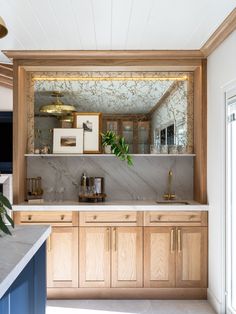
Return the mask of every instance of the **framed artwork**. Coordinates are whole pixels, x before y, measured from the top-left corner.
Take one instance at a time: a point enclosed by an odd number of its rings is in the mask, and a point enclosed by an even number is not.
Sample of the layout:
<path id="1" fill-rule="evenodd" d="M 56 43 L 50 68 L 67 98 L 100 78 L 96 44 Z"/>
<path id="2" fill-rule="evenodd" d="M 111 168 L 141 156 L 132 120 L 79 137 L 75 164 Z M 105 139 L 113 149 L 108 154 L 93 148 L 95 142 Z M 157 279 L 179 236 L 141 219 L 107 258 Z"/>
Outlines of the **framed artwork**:
<path id="1" fill-rule="evenodd" d="M 78 129 L 68 128 L 62 129 L 64 128 L 54 128 L 53 131 L 53 153 L 71 153 L 78 154 L 83 153 L 83 129 Z"/>
<path id="2" fill-rule="evenodd" d="M 74 127 L 77 128 L 82 128 L 84 131 L 84 153 L 101 153 L 101 138 L 100 134 L 102 129 L 102 113 L 80 113 L 76 112 L 75 114 L 74 112 Z"/>

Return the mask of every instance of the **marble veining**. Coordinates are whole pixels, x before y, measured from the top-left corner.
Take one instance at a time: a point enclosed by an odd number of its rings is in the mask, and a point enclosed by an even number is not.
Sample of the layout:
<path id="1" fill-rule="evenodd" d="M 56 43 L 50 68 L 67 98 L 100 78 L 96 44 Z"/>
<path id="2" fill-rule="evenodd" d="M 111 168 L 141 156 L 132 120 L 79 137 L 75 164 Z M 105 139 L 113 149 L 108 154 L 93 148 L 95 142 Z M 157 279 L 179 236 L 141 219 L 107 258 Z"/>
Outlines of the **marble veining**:
<path id="1" fill-rule="evenodd" d="M 4 295 L 7 290 L 11 285 L 41 246 L 50 234 L 51 228 L 50 226 L 16 226 L 14 230 L 12 230 L 12 236 L 7 235 L 0 233 L 0 294 L 0 298 Z"/>
<path id="2" fill-rule="evenodd" d="M 118 200 L 150 200 L 161 199 L 163 194 L 167 188 L 168 172 L 171 168 L 173 172 L 173 190 L 176 194 L 177 198 L 189 200 L 193 199 L 193 157 L 175 157 L 151 158 L 134 156 L 134 166 L 130 167 L 125 163 L 113 156 L 107 157 L 94 157 L 90 156 L 82 157 L 56 157 L 52 158 L 44 156 L 40 157 L 27 157 L 27 176 L 32 177 L 41 176 L 45 200 L 56 200 L 58 196 L 58 192 L 63 191 L 63 200 L 78 201 L 79 186 L 82 173 L 85 172 L 89 176 L 101 176 L 105 178 L 105 191 L 108 196 L 107 201 Z"/>

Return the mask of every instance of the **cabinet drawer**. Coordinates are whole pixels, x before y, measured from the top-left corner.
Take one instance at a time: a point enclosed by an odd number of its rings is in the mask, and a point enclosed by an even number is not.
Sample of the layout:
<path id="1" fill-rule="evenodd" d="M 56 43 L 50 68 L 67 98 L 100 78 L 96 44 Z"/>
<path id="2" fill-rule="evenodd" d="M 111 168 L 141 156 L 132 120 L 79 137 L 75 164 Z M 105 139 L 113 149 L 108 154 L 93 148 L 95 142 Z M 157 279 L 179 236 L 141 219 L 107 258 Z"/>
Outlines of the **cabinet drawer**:
<path id="1" fill-rule="evenodd" d="M 59 225 L 67 226 L 78 225 L 78 212 L 74 212 L 68 211 L 65 212 L 61 211 L 52 211 L 48 212 L 40 211 L 26 211 L 17 213 L 14 214 L 14 219 L 16 223 L 23 224 L 50 224 L 56 226 L 61 226 Z"/>
<path id="2" fill-rule="evenodd" d="M 182 211 L 178 212 L 164 211 L 150 211 L 144 213 L 144 222 L 145 226 L 173 226 L 171 225 L 183 226 L 187 225 L 188 226 L 207 226 L 207 212 L 197 211 Z"/>
<path id="3" fill-rule="evenodd" d="M 123 226 L 121 225 L 130 226 L 142 226 L 142 212 L 127 211 L 111 212 L 113 211 L 109 212 L 81 212 L 80 215 L 80 221 L 79 225 L 82 226 Z"/>

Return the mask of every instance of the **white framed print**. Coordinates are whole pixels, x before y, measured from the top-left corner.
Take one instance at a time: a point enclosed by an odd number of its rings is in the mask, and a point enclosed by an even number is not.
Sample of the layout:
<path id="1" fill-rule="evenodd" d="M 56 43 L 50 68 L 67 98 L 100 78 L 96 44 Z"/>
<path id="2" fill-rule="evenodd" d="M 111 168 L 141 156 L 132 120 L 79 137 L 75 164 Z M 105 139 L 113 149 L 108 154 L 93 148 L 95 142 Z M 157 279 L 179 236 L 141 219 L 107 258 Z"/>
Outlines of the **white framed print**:
<path id="1" fill-rule="evenodd" d="M 101 135 L 100 135 L 102 128 L 102 114 L 100 113 L 80 113 L 76 112 L 75 114 L 74 112 L 74 127 L 77 128 L 83 128 L 84 132 L 84 153 L 101 153 Z"/>
<path id="2" fill-rule="evenodd" d="M 54 128 L 53 131 L 53 153 L 63 153 L 82 154 L 83 152 L 83 133 L 84 133 L 83 129 L 63 128 Z"/>

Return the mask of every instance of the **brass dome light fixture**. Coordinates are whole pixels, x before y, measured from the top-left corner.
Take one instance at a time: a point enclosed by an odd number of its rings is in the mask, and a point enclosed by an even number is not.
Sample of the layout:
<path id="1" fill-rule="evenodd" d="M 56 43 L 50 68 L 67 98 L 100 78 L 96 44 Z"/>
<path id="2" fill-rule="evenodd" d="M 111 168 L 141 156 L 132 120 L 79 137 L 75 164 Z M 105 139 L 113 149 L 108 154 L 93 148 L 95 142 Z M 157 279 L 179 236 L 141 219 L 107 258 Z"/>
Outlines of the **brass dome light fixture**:
<path id="1" fill-rule="evenodd" d="M 8 32 L 8 30 L 4 21 L 0 15 L 0 38 L 2 38 L 6 36 Z"/>
<path id="2" fill-rule="evenodd" d="M 64 95 L 59 91 L 56 91 L 52 92 L 51 96 L 56 98 L 56 100 L 49 104 L 44 105 L 40 107 L 39 111 L 42 113 L 49 114 L 56 116 L 63 116 L 70 115 L 71 113 L 76 111 L 76 110 L 75 106 L 68 104 L 64 104 L 59 98 L 63 97 Z"/>

